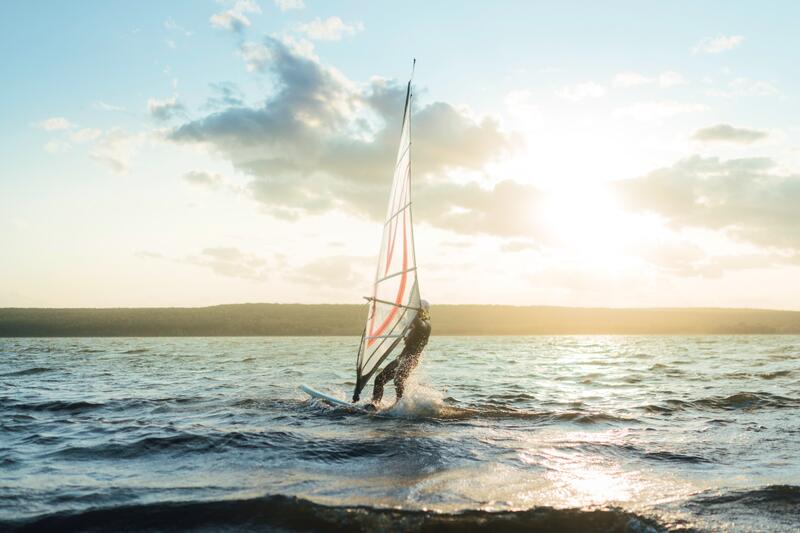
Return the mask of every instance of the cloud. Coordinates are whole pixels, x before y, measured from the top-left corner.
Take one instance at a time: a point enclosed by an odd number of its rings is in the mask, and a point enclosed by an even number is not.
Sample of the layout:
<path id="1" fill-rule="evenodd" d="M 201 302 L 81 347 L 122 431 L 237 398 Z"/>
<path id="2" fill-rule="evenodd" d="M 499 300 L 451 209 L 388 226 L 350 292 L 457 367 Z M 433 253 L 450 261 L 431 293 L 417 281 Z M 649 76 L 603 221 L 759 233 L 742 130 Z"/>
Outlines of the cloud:
<path id="1" fill-rule="evenodd" d="M 257 14 L 261 13 L 261 7 L 253 0 L 235 0 L 230 8 L 221 12 L 215 14 L 210 17 L 210 22 L 213 27 L 235 32 L 240 32 L 245 28 L 250 26 L 251 22 L 247 16 L 248 12 Z"/>
<path id="2" fill-rule="evenodd" d="M 719 34 L 718 36 L 705 38 L 698 42 L 692 49 L 692 54 L 715 54 L 730 50 L 740 45 L 743 41 L 744 37 L 740 35 L 727 36 Z"/>
<path id="3" fill-rule="evenodd" d="M 92 105 L 93 108 L 105 111 L 125 111 L 125 107 L 117 106 L 104 102 L 100 101 L 95 101 Z"/>
<path id="4" fill-rule="evenodd" d="M 719 278 L 729 271 L 763 268 L 767 268 L 788 263 L 796 262 L 796 257 L 770 253 L 750 253 L 711 255 L 707 254 L 703 248 L 691 242 L 671 237 L 648 241 L 637 246 L 634 251 L 644 260 L 668 274 L 683 277 Z"/>
<path id="5" fill-rule="evenodd" d="M 341 256 L 335 256 L 318 258 L 302 266 L 292 269 L 286 274 L 286 278 L 293 282 L 311 285 L 316 287 L 321 286 L 339 289 L 350 289 L 354 290 L 364 285 L 365 277 L 372 266 L 373 258 L 353 256 Z"/>
<path id="6" fill-rule="evenodd" d="M 249 41 L 245 41 L 240 45 L 239 54 L 245 62 L 246 69 L 250 72 L 264 72 L 271 59 L 270 51 L 267 47 L 260 43 Z"/>
<path id="7" fill-rule="evenodd" d="M 295 10 L 301 10 L 305 8 L 304 0 L 274 0 L 275 5 L 282 11 Z"/>
<path id="8" fill-rule="evenodd" d="M 315 40 L 325 40 L 336 41 L 347 35 L 352 35 L 364 29 L 363 23 L 359 22 L 352 24 L 346 24 L 338 16 L 332 16 L 324 20 L 316 18 L 310 22 L 300 24 L 296 26 L 296 31 L 305 35 L 310 39 Z"/>
<path id="9" fill-rule="evenodd" d="M 225 177 L 219 174 L 214 174 L 202 171 L 190 171 L 183 174 L 183 180 L 192 185 L 214 189 L 216 189 L 223 185 L 226 181 Z"/>
<path id="10" fill-rule="evenodd" d="M 729 83 L 733 95 L 745 95 L 768 96 L 774 95 L 779 93 L 778 89 L 769 82 L 757 80 L 753 80 L 746 78 L 736 78 Z"/>
<path id="11" fill-rule="evenodd" d="M 82 128 L 72 133 L 71 133 L 70 137 L 74 142 L 81 143 L 93 141 L 97 139 L 102 135 L 102 131 L 98 129 L 94 128 Z"/>
<path id="12" fill-rule="evenodd" d="M 228 107 L 239 107 L 244 105 L 243 96 L 242 91 L 233 82 L 222 82 L 218 83 L 211 83 L 210 86 L 214 95 L 208 98 L 204 107 L 208 109 L 216 110 Z"/>
<path id="13" fill-rule="evenodd" d="M 467 240 L 460 240 L 458 241 L 445 241 L 441 243 L 441 246 L 445 247 L 461 249 L 466 248 L 470 248 L 474 246 L 474 242 Z"/>
<path id="14" fill-rule="evenodd" d="M 753 80 L 748 78 L 740 77 L 734 79 L 729 82 L 726 89 L 714 89 L 707 92 L 711 96 L 728 98 L 746 96 L 772 96 L 780 93 L 778 89 L 771 83 L 763 80 Z"/>
<path id="15" fill-rule="evenodd" d="M 605 95 L 606 91 L 605 87 L 594 82 L 586 82 L 564 87 L 557 91 L 556 94 L 560 98 L 571 101 L 578 101 L 599 98 Z"/>
<path id="16" fill-rule="evenodd" d="M 106 166 L 116 173 L 124 173 L 129 170 L 130 164 L 138 149 L 141 142 L 141 137 L 137 135 L 132 135 L 119 128 L 112 128 L 100 137 L 89 152 L 89 157 L 94 160 Z"/>
<path id="17" fill-rule="evenodd" d="M 692 135 L 692 139 L 701 141 L 712 142 L 728 142 L 744 144 L 749 144 L 767 137 L 768 133 L 763 131 L 740 128 L 736 128 L 727 124 L 720 124 L 715 126 L 704 128 L 697 131 Z"/>
<path id="18" fill-rule="evenodd" d="M 68 142 L 56 139 L 47 142 L 44 147 L 48 153 L 53 154 L 65 152 L 69 150 L 71 146 Z"/>
<path id="19" fill-rule="evenodd" d="M 664 71 L 657 76 L 649 77 L 636 72 L 625 72 L 617 74 L 614 78 L 612 82 L 614 86 L 619 87 L 628 88 L 632 87 L 656 84 L 661 87 L 666 88 L 685 83 L 683 76 L 679 73 L 672 71 Z"/>
<path id="20" fill-rule="evenodd" d="M 253 177 L 248 186 L 250 193 L 271 215 L 291 219 L 307 213 L 322 213 L 335 208 L 379 219 L 384 215 L 389 177 L 396 152 L 406 86 L 375 77 L 365 88 L 352 83 L 340 73 L 276 39 L 268 38 L 263 45 L 270 60 L 263 67 L 274 75 L 277 91 L 260 107 L 231 107 L 175 128 L 169 136 L 174 142 L 206 145 L 232 162 L 237 169 Z M 541 194 L 534 187 L 508 180 L 491 185 L 448 182 L 447 175 L 454 170 L 482 172 L 487 163 L 516 148 L 516 138 L 502 131 L 496 119 L 474 117 L 466 111 L 443 102 L 435 102 L 415 110 L 413 155 L 415 211 L 422 221 L 463 233 L 478 232 L 516 235 L 531 231 L 513 217 L 529 220 Z"/>
<path id="21" fill-rule="evenodd" d="M 62 117 L 52 117 L 42 121 L 37 124 L 40 128 L 46 131 L 53 131 L 69 129 L 73 127 L 73 124 L 69 122 L 66 118 Z"/>
<path id="22" fill-rule="evenodd" d="M 207 247 L 198 253 L 190 254 L 180 257 L 171 257 L 157 252 L 145 251 L 136 252 L 135 256 L 146 259 L 157 259 L 207 268 L 217 274 L 222 276 L 262 282 L 268 278 L 270 262 L 263 257 L 253 254 L 244 252 L 235 247 Z"/>
<path id="23" fill-rule="evenodd" d="M 654 101 L 650 102 L 640 102 L 627 106 L 615 110 L 614 115 L 621 117 L 627 117 L 644 121 L 664 119 L 679 114 L 701 112 L 707 110 L 707 106 L 700 104 L 687 103 L 671 101 Z"/>
<path id="24" fill-rule="evenodd" d="M 161 100 L 153 98 L 148 99 L 147 105 L 150 115 L 154 118 L 161 121 L 165 121 L 177 116 L 183 115 L 185 112 L 185 108 L 182 103 L 178 100 L 177 95 L 170 98 Z"/>
<path id="25" fill-rule="evenodd" d="M 659 86 L 664 87 L 670 87 L 683 84 L 685 83 L 685 80 L 681 74 L 673 71 L 666 71 L 659 74 L 658 78 L 658 82 Z"/>
<path id="26" fill-rule="evenodd" d="M 800 250 L 800 209 L 800 175 L 782 175 L 777 173 L 775 162 L 767 158 L 754 158 L 723 160 L 714 157 L 706 158 L 694 156 L 678 162 L 672 166 L 658 169 L 642 177 L 619 182 L 615 185 L 625 204 L 632 209 L 654 212 L 665 218 L 672 227 L 679 228 L 694 227 L 725 231 L 734 238 L 764 246 Z"/>
<path id="27" fill-rule="evenodd" d="M 217 247 L 204 249 L 198 254 L 188 256 L 183 260 L 187 263 L 209 268 L 215 273 L 225 276 L 258 281 L 264 281 L 267 277 L 267 261 L 257 255 L 246 253 L 234 247 Z"/>
<path id="28" fill-rule="evenodd" d="M 653 78 L 634 72 L 624 72 L 616 75 L 613 80 L 613 85 L 619 87 L 632 87 L 646 85 L 653 83 Z"/>
<path id="29" fill-rule="evenodd" d="M 539 218 L 545 198 L 544 194 L 534 186 L 504 179 L 489 189 L 473 182 L 463 183 L 444 182 L 438 183 L 422 183 L 414 189 L 415 207 L 415 219 L 455 232 L 469 235 L 482 234 L 501 236 L 535 236 L 543 238 L 545 234 L 545 223 Z"/>
<path id="30" fill-rule="evenodd" d="M 169 16 L 163 23 L 164 28 L 170 31 L 174 31 L 182 34 L 187 37 L 192 36 L 193 32 L 186 29 L 180 26 Z"/>
<path id="31" fill-rule="evenodd" d="M 500 246 L 501 251 L 509 253 L 519 252 L 523 251 L 534 250 L 539 248 L 538 244 L 534 242 L 523 240 L 512 240 L 504 243 Z"/>

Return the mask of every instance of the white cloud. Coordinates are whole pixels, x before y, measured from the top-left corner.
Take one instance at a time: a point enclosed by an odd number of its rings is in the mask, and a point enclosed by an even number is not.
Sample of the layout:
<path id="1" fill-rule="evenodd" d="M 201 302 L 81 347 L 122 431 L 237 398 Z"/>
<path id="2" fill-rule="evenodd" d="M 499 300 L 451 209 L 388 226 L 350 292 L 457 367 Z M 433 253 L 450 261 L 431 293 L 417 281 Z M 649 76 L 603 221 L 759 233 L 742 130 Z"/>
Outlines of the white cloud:
<path id="1" fill-rule="evenodd" d="M 92 103 L 92 107 L 99 110 L 108 111 L 125 111 L 124 107 L 114 105 L 104 102 L 100 101 L 96 101 Z"/>
<path id="2" fill-rule="evenodd" d="M 741 95 L 746 96 L 750 95 L 761 96 L 769 96 L 777 94 L 779 92 L 775 86 L 770 83 L 765 81 L 753 80 L 746 78 L 736 78 L 729 83 L 729 86 L 733 95 Z"/>
<path id="3" fill-rule="evenodd" d="M 189 171 L 182 176 L 183 180 L 192 185 L 213 189 L 217 189 L 226 183 L 226 178 L 219 174 L 214 174 L 202 171 Z"/>
<path id="4" fill-rule="evenodd" d="M 215 14 L 210 17 L 211 26 L 231 31 L 240 32 L 245 28 L 250 26 L 251 22 L 246 14 L 251 13 L 260 14 L 261 10 L 260 6 L 253 0 L 235 0 L 231 8 Z"/>
<path id="5" fill-rule="evenodd" d="M 323 286 L 341 289 L 355 290 L 359 288 L 366 276 L 368 276 L 372 266 L 372 257 L 346 256 L 339 256 L 321 257 L 301 266 L 292 269 L 286 276 L 290 281 L 311 285 L 315 287 Z"/>
<path id="6" fill-rule="evenodd" d="M 632 87 L 650 84 L 653 82 L 653 78 L 651 78 L 636 72 L 624 72 L 616 75 L 613 80 L 613 85 L 619 87 Z"/>
<path id="7" fill-rule="evenodd" d="M 684 84 L 685 80 L 681 74 L 673 71 L 666 71 L 661 73 L 658 77 L 658 82 L 661 87 L 669 87 L 677 85 Z"/>
<path id="8" fill-rule="evenodd" d="M 188 255 L 181 257 L 170 257 L 157 252 L 144 251 L 136 252 L 137 256 L 142 258 L 164 260 L 182 264 L 187 264 L 207 268 L 221 276 L 244 279 L 259 282 L 266 281 L 268 273 L 268 261 L 264 258 L 255 254 L 244 252 L 234 247 L 210 247 L 202 250 L 198 253 Z"/>
<path id="9" fill-rule="evenodd" d="M 586 82 L 564 87 L 556 92 L 557 96 L 566 100 L 575 101 L 598 98 L 603 96 L 607 93 L 605 87 L 594 82 Z"/>
<path id="10" fill-rule="evenodd" d="M 622 117 L 629 117 L 638 120 L 657 120 L 666 118 L 680 114 L 706 111 L 708 107 L 702 104 L 685 103 L 672 101 L 655 101 L 651 102 L 640 102 L 617 109 L 614 113 L 615 116 Z"/>
<path id="11" fill-rule="evenodd" d="M 337 210 L 378 219 L 384 215 L 385 181 L 377 178 L 386 173 L 398 150 L 397 126 L 402 118 L 405 84 L 374 78 L 366 87 L 353 83 L 335 70 L 273 38 L 264 40 L 270 57 L 269 68 L 278 89 L 267 101 L 253 107 L 236 104 L 175 128 L 168 137 L 175 142 L 204 145 L 217 151 L 251 179 L 245 189 L 270 215 L 286 218 Z M 480 118 L 444 102 L 435 102 L 419 107 L 415 113 L 415 175 L 421 178 L 414 195 L 421 201 L 418 220 L 460 233 L 481 233 L 505 235 L 534 235 L 538 226 L 534 207 L 541 202 L 541 193 L 535 187 L 509 179 L 502 180 L 489 187 L 486 183 L 449 181 L 452 172 L 478 172 L 516 148 L 516 137 L 501 130 L 499 122 L 490 117 Z"/>
<path id="12" fill-rule="evenodd" d="M 674 228 L 703 228 L 713 230 L 722 230 L 739 239 L 763 246 L 792 249 L 795 253 L 800 251 L 800 212 L 796 209 L 800 202 L 800 175 L 786 175 L 780 173 L 775 161 L 767 158 L 751 158 L 724 160 L 715 157 L 705 158 L 695 156 L 680 161 L 669 167 L 659 168 L 642 177 L 618 182 L 615 185 L 624 203 L 633 208 L 656 213 L 662 217 Z"/>
<path id="13" fill-rule="evenodd" d="M 315 40 L 338 40 L 347 35 L 352 35 L 364 29 L 363 23 L 357 22 L 350 24 L 344 23 L 340 17 L 332 16 L 324 20 L 317 18 L 310 22 L 297 25 L 296 31 L 305 35 L 310 39 Z"/>
<path id="14" fill-rule="evenodd" d="M 69 122 L 66 118 L 62 117 L 52 117 L 42 121 L 37 124 L 42 129 L 46 131 L 50 131 L 63 130 L 68 129 L 73 127 L 73 124 Z"/>
<path id="15" fill-rule="evenodd" d="M 665 88 L 685 83 L 685 81 L 682 75 L 673 71 L 665 71 L 657 76 L 649 77 L 637 72 L 625 72 L 617 74 L 614 78 L 612 82 L 614 86 L 626 88 L 639 86 L 656 84 Z"/>
<path id="16" fill-rule="evenodd" d="M 744 37 L 740 35 L 729 36 L 719 35 L 718 36 L 705 38 L 698 42 L 692 49 L 692 54 L 698 54 L 702 53 L 709 54 L 715 54 L 730 50 L 740 45 L 743 41 Z"/>
<path id="17" fill-rule="evenodd" d="M 163 24 L 165 29 L 172 31 L 175 31 L 182 34 L 187 37 L 191 36 L 194 33 L 180 26 L 170 17 L 168 17 Z"/>
<path id="18" fill-rule="evenodd" d="M 153 98 L 148 99 L 147 105 L 150 115 L 159 120 L 167 120 L 175 116 L 183 114 L 185 110 L 183 104 L 179 102 L 177 96 L 174 96 L 170 98 L 162 100 L 160 100 Z"/>
<path id="19" fill-rule="evenodd" d="M 47 152 L 53 154 L 58 153 L 65 152 L 71 148 L 71 146 L 68 142 L 56 139 L 47 142 L 44 147 Z"/>
<path id="20" fill-rule="evenodd" d="M 707 142 L 728 142 L 744 144 L 749 144 L 767 137 L 767 132 L 756 130 L 741 128 L 736 128 L 727 124 L 721 124 L 711 127 L 700 129 L 693 134 L 692 139 Z"/>
<path id="21" fill-rule="evenodd" d="M 531 241 L 523 240 L 511 240 L 503 243 L 500 248 L 503 252 L 511 253 L 534 250 L 540 248 L 539 244 L 535 242 Z"/>
<path id="22" fill-rule="evenodd" d="M 725 89 L 711 89 L 707 91 L 707 95 L 716 97 L 731 98 L 747 96 L 772 96 L 780 94 L 780 91 L 770 82 L 759 80 L 755 80 L 743 77 L 739 77 L 730 81 Z"/>
<path id="23" fill-rule="evenodd" d="M 95 140 L 101 136 L 102 132 L 101 130 L 94 128 L 83 128 L 77 131 L 76 131 L 69 136 L 75 142 L 81 143 Z"/>
<path id="24" fill-rule="evenodd" d="M 304 0 L 274 0 L 275 5 L 282 11 L 295 10 L 301 10 L 305 8 Z"/>
<path id="25" fill-rule="evenodd" d="M 130 134 L 119 128 L 113 128 L 102 135 L 89 153 L 90 158 L 106 166 L 116 173 L 124 173 L 128 171 L 132 160 L 141 143 L 141 136 Z"/>
<path id="26" fill-rule="evenodd" d="M 251 72 L 263 71 L 270 59 L 271 55 L 269 49 L 261 43 L 246 41 L 240 46 L 239 54 L 245 62 L 246 69 Z"/>

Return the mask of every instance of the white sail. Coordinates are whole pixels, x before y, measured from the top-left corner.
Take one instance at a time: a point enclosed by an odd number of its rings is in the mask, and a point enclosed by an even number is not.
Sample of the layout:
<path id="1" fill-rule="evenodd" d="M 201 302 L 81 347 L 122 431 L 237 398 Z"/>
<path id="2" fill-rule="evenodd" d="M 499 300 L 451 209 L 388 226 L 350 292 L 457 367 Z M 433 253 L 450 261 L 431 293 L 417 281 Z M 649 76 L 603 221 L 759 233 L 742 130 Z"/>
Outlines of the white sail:
<path id="1" fill-rule="evenodd" d="M 411 82 L 408 83 L 400 141 L 378 259 L 377 269 L 364 330 L 359 349 L 357 363 L 357 381 L 353 401 L 358 399 L 360 392 L 382 363 L 400 344 L 420 305 L 420 300 L 414 244 L 410 191 L 410 146 Z"/>

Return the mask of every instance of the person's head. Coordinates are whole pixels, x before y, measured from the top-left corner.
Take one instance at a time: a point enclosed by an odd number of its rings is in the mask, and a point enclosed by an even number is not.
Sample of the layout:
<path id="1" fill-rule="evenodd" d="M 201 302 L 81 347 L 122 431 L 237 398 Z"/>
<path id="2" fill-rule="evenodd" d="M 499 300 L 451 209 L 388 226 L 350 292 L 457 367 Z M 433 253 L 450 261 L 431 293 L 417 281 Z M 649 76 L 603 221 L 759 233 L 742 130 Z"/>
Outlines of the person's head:
<path id="1" fill-rule="evenodd" d="M 430 303 L 426 300 L 420 300 L 420 306 L 419 315 L 422 320 L 430 320 Z"/>

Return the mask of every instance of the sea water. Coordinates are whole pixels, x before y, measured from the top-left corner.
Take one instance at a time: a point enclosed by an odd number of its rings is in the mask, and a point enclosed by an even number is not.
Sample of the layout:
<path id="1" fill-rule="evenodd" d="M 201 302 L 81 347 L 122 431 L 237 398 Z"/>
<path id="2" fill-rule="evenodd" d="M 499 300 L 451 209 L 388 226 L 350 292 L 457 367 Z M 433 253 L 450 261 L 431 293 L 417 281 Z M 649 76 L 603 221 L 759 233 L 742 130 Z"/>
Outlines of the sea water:
<path id="1" fill-rule="evenodd" d="M 800 529 L 800 336 L 538 336 L 534 337 L 433 337 L 406 397 L 394 407 L 390 383 L 381 416 L 354 413 L 309 399 L 298 387 L 302 382 L 346 400 L 352 395 L 357 338 L 77 338 L 0 340 L 0 530 L 230 529 L 339 530 L 474 528 L 568 531 L 650 531 L 685 529 L 716 531 L 795 531 Z"/>

